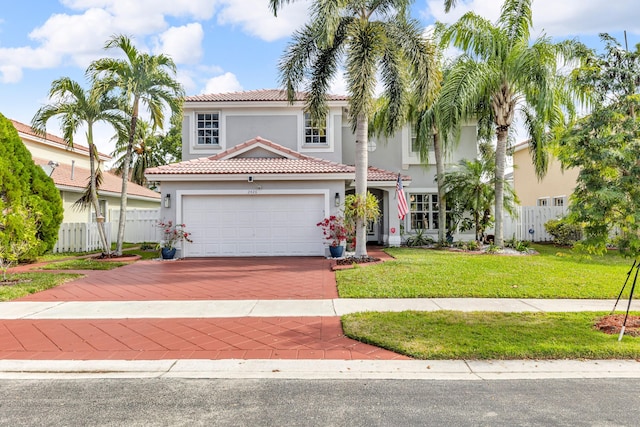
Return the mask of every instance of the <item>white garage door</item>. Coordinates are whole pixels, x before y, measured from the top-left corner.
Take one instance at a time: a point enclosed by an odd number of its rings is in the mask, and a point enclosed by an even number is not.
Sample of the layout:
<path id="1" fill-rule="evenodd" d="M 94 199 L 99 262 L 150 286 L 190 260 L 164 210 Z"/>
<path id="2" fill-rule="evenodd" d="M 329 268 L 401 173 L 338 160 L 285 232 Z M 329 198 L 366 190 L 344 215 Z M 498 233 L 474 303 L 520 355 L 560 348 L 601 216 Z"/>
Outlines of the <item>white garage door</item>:
<path id="1" fill-rule="evenodd" d="M 289 255 L 293 256 L 324 255 L 324 249 L 322 231 L 316 225 L 324 216 L 324 195 L 217 195 L 195 196 L 189 195 L 182 198 L 182 212 L 187 231 L 192 232 L 193 243 L 184 243 L 183 253 L 185 257 L 236 256 L 276 256 Z"/>

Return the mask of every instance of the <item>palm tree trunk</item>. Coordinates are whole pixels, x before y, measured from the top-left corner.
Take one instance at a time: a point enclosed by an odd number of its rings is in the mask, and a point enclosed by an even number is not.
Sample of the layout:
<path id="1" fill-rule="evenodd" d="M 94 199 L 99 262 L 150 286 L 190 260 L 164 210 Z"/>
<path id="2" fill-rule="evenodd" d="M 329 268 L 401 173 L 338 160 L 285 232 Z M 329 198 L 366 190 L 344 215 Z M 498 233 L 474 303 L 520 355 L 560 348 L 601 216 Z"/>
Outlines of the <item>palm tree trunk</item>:
<path id="1" fill-rule="evenodd" d="M 496 156 L 495 160 L 496 164 L 495 177 L 495 229 L 494 244 L 500 247 L 504 246 L 503 231 L 504 192 L 504 176 L 506 157 L 506 152 L 508 131 L 508 127 L 504 126 L 498 127 L 497 135 Z"/>
<path id="2" fill-rule="evenodd" d="M 87 136 L 87 140 L 89 147 L 90 173 L 90 191 L 91 203 L 96 214 L 97 227 L 99 236 L 104 253 L 110 253 L 110 247 L 109 247 L 104 228 L 104 222 L 97 219 L 102 215 L 99 204 L 97 192 L 96 173 L 95 161 L 96 155 L 96 148 L 93 142 L 93 133 L 92 124 L 88 122 Z"/>
<path id="3" fill-rule="evenodd" d="M 438 231 L 438 242 L 443 245 L 446 241 L 446 231 L 447 227 L 446 212 L 446 201 L 444 169 L 444 156 L 438 132 L 434 133 L 433 142 L 436 165 L 436 170 L 438 193 L 439 208 L 438 215 L 438 222 L 439 226 Z"/>
<path id="4" fill-rule="evenodd" d="M 136 126 L 137 125 L 138 105 L 139 101 L 137 97 L 134 100 L 128 142 L 123 166 L 120 208 L 116 250 L 116 255 L 121 256 L 122 252 L 126 220 L 127 198 L 127 192 L 129 172 L 133 148 Z"/>
<path id="5" fill-rule="evenodd" d="M 355 168 L 355 187 L 356 197 L 358 201 L 364 203 L 366 199 L 367 193 L 368 151 L 367 152 L 368 136 L 368 119 L 366 115 L 361 113 L 357 116 L 356 139 Z M 367 257 L 366 242 L 366 225 L 363 217 L 356 217 L 356 246 L 355 257 Z"/>

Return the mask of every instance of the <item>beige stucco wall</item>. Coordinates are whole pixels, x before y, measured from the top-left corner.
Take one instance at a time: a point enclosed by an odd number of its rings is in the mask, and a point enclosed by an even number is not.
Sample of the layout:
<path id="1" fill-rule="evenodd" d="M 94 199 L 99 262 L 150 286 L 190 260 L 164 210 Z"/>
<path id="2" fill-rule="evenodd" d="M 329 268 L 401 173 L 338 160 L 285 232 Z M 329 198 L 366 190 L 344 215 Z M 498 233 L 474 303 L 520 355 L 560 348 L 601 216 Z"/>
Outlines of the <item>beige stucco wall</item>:
<path id="1" fill-rule="evenodd" d="M 89 209 L 79 209 L 73 206 L 76 201 L 81 195 L 80 193 L 67 191 L 62 191 L 61 194 L 63 200 L 64 212 L 63 223 L 88 222 L 93 221 Z M 117 214 L 119 210 L 120 200 L 119 196 L 105 196 L 101 195 L 98 199 L 106 201 L 105 222 L 118 221 Z M 158 209 L 160 206 L 160 200 L 151 201 L 129 198 L 127 204 L 127 210 L 144 209 Z M 111 216 L 117 216 L 114 218 Z"/>
<path id="2" fill-rule="evenodd" d="M 52 146 L 44 146 L 38 143 L 34 143 L 28 140 L 23 139 L 24 144 L 31 153 L 33 157 L 42 159 L 55 161 L 61 164 L 71 165 L 73 159 L 75 162 L 75 166 L 89 169 L 90 165 L 88 156 L 85 152 L 71 151 Z"/>
<path id="3" fill-rule="evenodd" d="M 552 203 L 554 197 L 559 197 L 564 196 L 568 206 L 568 198 L 572 194 L 575 187 L 579 171 L 578 169 L 573 168 L 562 171 L 560 163 L 556 158 L 551 157 L 549 162 L 548 171 L 545 177 L 540 180 L 536 176 L 534 167 L 528 149 L 524 148 L 517 151 L 513 154 L 514 168 L 514 187 L 522 206 L 536 206 L 539 198 L 549 198 Z"/>

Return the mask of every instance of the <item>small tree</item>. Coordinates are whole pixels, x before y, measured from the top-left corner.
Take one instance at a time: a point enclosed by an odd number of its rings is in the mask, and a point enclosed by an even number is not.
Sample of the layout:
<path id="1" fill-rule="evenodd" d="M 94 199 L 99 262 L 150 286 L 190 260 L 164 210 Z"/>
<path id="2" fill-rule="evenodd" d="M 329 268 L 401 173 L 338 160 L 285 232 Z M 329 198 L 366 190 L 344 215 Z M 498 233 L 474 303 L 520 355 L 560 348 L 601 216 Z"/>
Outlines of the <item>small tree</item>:
<path id="1" fill-rule="evenodd" d="M 638 182 L 640 175 L 640 118 L 638 114 L 640 107 L 640 49 L 629 52 L 614 39 L 605 34 L 601 36 L 606 44 L 604 53 L 589 60 L 587 65 L 577 70 L 574 77 L 592 96 L 594 106 L 590 114 L 578 121 L 562 136 L 559 157 L 564 167 L 574 167 L 580 170 L 575 190 L 570 199 L 570 221 L 584 225 L 585 240 L 580 245 L 590 252 L 604 252 L 610 236 L 615 230 L 618 234 L 617 244 L 622 254 L 635 257 L 640 256 L 640 186 Z"/>
<path id="2" fill-rule="evenodd" d="M 42 168 L 34 163 L 29 152 L 22 142 L 16 130 L 10 121 L 0 114 L 0 206 L 4 220 L 0 227 L 0 237 L 4 245 L 18 241 L 24 232 L 24 228 L 30 228 L 27 224 L 27 217 L 34 221 L 36 243 L 29 246 L 28 250 L 20 254 L 20 258 L 25 260 L 32 259 L 52 249 L 57 240 L 59 227 L 63 217 L 63 208 L 60 194 L 50 177 L 49 178 Z M 11 215 L 17 212 L 23 212 L 25 223 Z"/>
<path id="3" fill-rule="evenodd" d="M 378 199 L 374 195 L 367 191 L 367 196 L 363 201 L 362 197 L 356 194 L 350 194 L 345 197 L 344 208 L 344 216 L 347 233 L 347 243 L 353 245 L 356 238 L 356 226 L 358 219 L 362 220 L 366 225 L 369 221 L 376 223 L 379 219 L 381 212 L 380 212 Z M 361 243 L 366 246 L 366 241 Z"/>

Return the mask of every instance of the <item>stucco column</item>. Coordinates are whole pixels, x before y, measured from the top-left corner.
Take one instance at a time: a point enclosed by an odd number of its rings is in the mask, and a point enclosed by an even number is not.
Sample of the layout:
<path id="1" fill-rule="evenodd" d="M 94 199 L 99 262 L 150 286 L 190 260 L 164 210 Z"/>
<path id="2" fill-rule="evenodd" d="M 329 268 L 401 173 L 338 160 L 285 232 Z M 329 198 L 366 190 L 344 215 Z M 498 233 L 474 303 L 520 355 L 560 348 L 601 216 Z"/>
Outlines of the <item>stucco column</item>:
<path id="1" fill-rule="evenodd" d="M 393 247 L 397 247 L 401 245 L 400 226 L 400 221 L 398 217 L 398 209 L 395 189 L 391 191 L 387 191 L 388 197 L 388 246 Z"/>

